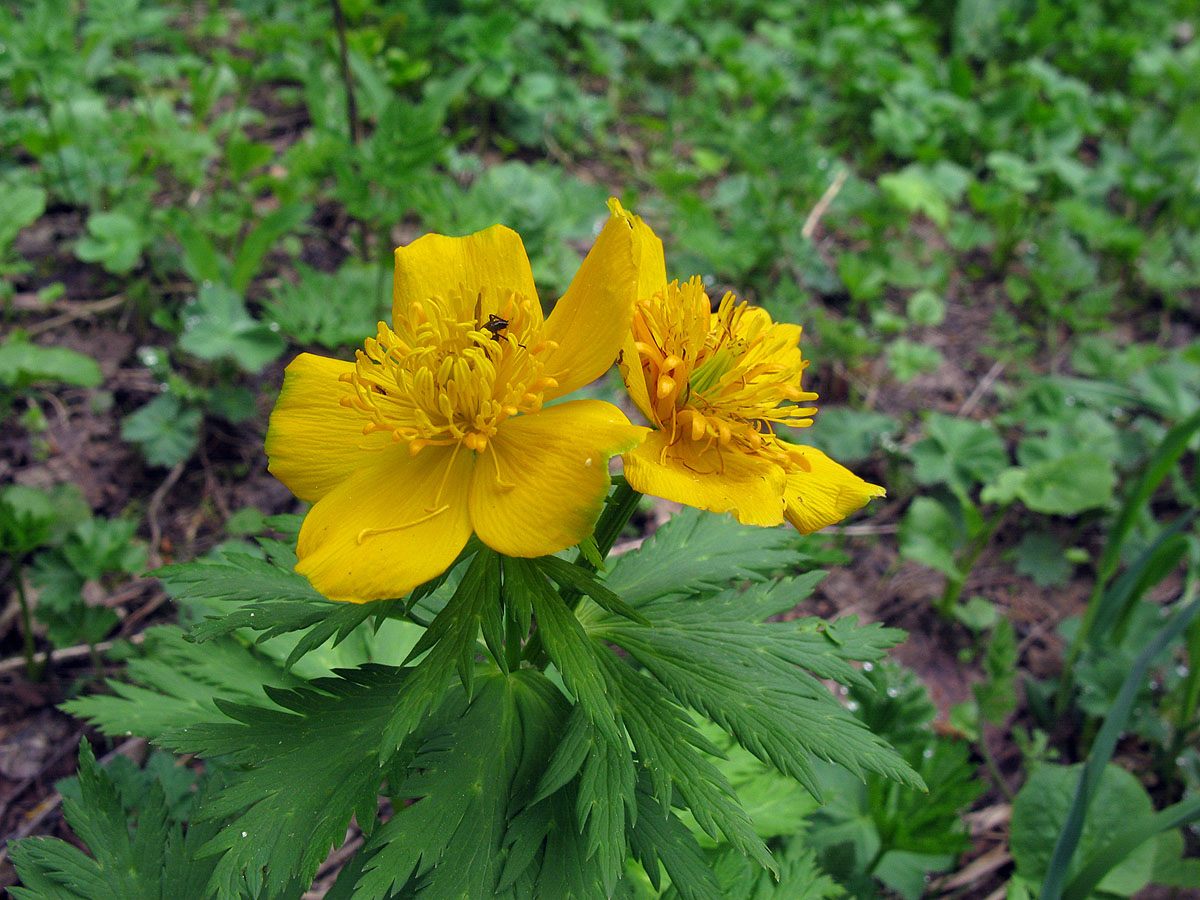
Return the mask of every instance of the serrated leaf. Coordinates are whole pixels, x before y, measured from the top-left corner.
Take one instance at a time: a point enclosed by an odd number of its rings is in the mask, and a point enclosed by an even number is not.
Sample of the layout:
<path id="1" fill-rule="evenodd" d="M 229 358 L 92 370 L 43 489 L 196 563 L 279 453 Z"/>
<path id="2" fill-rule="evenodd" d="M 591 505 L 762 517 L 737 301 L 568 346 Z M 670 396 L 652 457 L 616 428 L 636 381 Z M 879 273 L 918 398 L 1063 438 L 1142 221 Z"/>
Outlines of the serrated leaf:
<path id="1" fill-rule="evenodd" d="M 507 676 L 495 675 L 482 679 L 477 693 L 468 703 L 461 693 L 410 760 L 405 778 L 390 788 L 395 798 L 410 801 L 374 834 L 363 849 L 369 856 L 353 895 L 354 900 L 387 900 L 411 882 L 417 882 L 417 895 L 425 900 L 466 900 L 495 896 L 504 861 L 501 849 L 507 825 L 509 799 L 522 759 L 522 724 L 512 684 Z"/>
<path id="2" fill-rule="evenodd" d="M 632 853 L 641 862 L 654 887 L 658 889 L 660 881 L 659 865 L 666 870 L 673 887 L 684 900 L 724 900 L 719 884 L 701 849 L 688 829 L 669 808 L 664 808 L 644 783 L 640 782 L 637 789 L 638 820 L 630 835 Z"/>
<path id="3" fill-rule="evenodd" d="M 870 770 L 913 786 L 924 787 L 919 777 L 879 738 L 857 721 L 810 671 L 852 682 L 861 680 L 840 656 L 844 648 L 833 640 L 776 623 L 708 622 L 703 615 L 670 617 L 670 611 L 654 616 L 649 608 L 655 623 L 652 629 L 630 623 L 609 623 L 594 633 L 628 651 L 682 703 L 701 711 L 734 735 L 743 747 L 802 783 L 817 798 L 823 796 L 811 764 L 814 757 L 834 761 L 861 777 Z M 677 605 L 685 611 L 690 604 L 682 602 Z"/>
<path id="4" fill-rule="evenodd" d="M 769 868 L 773 865 L 770 853 L 757 834 L 728 781 L 700 752 L 719 756 L 721 751 L 697 731 L 685 712 L 673 703 L 659 683 L 643 675 L 610 652 L 602 657 L 625 725 L 642 766 L 647 770 L 654 795 L 663 809 L 670 808 L 676 791 L 705 833 L 717 840 L 722 833 L 731 844 Z M 639 826 L 642 813 L 639 800 Z"/>
<path id="5" fill-rule="evenodd" d="M 154 739 L 165 732 L 219 716 L 213 697 L 222 697 L 244 703 L 266 703 L 264 686 L 293 687 L 300 685 L 300 680 L 283 672 L 277 664 L 258 655 L 234 639 L 222 638 L 200 645 L 189 641 L 177 626 L 159 626 L 148 630 L 142 648 L 144 655 L 128 661 L 126 676 L 131 683 L 113 680 L 107 682 L 114 695 L 98 695 L 70 700 L 63 704 L 63 709 L 92 723 L 106 733 L 113 736 L 136 734 Z"/>
<path id="6" fill-rule="evenodd" d="M 599 606 L 607 611 L 642 624 L 650 624 L 647 620 L 623 601 L 616 593 L 596 579 L 592 573 L 578 566 L 556 557 L 547 556 L 536 559 L 534 564 L 561 587 L 588 597 Z"/>
<path id="7" fill-rule="evenodd" d="M 546 651 L 565 682 L 593 723 L 607 739 L 619 740 L 616 716 L 609 697 L 609 687 L 599 660 L 605 651 L 592 643 L 578 620 L 559 595 L 551 587 L 534 562 L 508 558 L 505 563 L 506 570 L 519 578 L 520 585 L 526 590 L 538 623 L 538 632 Z"/>
<path id="8" fill-rule="evenodd" d="M 469 693 L 475 666 L 474 658 L 481 622 L 488 613 L 488 607 L 499 607 L 499 559 L 493 551 L 483 549 L 475 555 L 454 593 L 411 651 L 406 662 L 428 652 L 402 694 L 398 698 L 382 732 L 382 758 L 385 763 L 407 736 L 416 729 L 430 709 L 444 696 L 453 672 L 457 669 L 460 680 Z"/>
<path id="9" fill-rule="evenodd" d="M 720 516 L 691 508 L 686 508 L 677 514 L 636 551 L 624 555 L 615 562 L 604 583 L 633 608 L 661 596 L 681 595 L 722 588 L 734 581 L 761 580 L 767 575 L 786 570 L 794 558 L 794 533 L 786 528 L 766 529 L 740 525 L 729 516 Z"/>
<path id="10" fill-rule="evenodd" d="M 84 740 L 80 746 L 77 796 L 64 796 L 63 807 L 66 819 L 92 856 L 59 839 L 35 838 L 15 842 L 11 849 L 14 866 L 25 886 L 11 889 L 16 900 L 157 900 L 168 897 L 196 897 L 213 866 L 191 856 L 197 838 L 208 834 L 203 827 L 191 829 L 186 839 L 178 822 L 170 825 L 161 785 L 152 779 L 136 807 L 137 827 L 131 832 L 127 824 L 127 814 L 112 779 L 96 762 L 89 745 Z"/>
<path id="11" fill-rule="evenodd" d="M 292 876 L 309 883 L 332 846 L 340 845 L 352 814 L 366 830 L 375 822 L 377 793 L 384 774 L 380 766 L 378 735 L 388 719 L 396 696 L 403 691 L 412 670 L 369 666 L 341 672 L 340 677 L 318 679 L 296 690 L 268 690 L 274 708 L 217 701 L 225 719 L 211 718 L 162 735 L 157 742 L 175 751 L 226 758 L 247 768 L 230 777 L 222 792 L 198 810 L 199 820 L 231 820 L 201 851 L 204 855 L 223 853 L 213 873 L 213 885 L 226 896 L 235 896 L 242 877 L 261 877 L 270 897 L 282 893 Z"/>

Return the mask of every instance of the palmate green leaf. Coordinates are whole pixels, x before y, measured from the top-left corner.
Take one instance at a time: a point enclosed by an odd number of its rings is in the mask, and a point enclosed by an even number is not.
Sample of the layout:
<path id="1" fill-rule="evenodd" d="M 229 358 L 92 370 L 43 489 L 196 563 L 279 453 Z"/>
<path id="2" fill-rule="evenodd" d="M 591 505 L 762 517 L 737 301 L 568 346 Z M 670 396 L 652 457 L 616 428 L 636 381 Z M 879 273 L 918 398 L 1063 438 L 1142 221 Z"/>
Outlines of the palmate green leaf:
<path id="1" fill-rule="evenodd" d="M 160 626 L 147 630 L 142 649 L 144 655 L 128 661 L 125 681 L 108 681 L 113 694 L 77 698 L 62 704 L 65 710 L 84 719 L 110 735 L 138 734 L 154 739 L 165 732 L 187 727 L 194 722 L 220 720 L 214 697 L 223 697 L 236 702 L 266 704 L 268 700 L 264 688 L 298 687 L 302 682 L 232 638 L 221 638 L 199 645 L 186 639 L 185 633 L 176 626 Z"/>
<path id="2" fill-rule="evenodd" d="M 669 807 L 661 805 L 644 779 L 637 788 L 638 816 L 637 823 L 630 833 L 632 853 L 642 865 L 657 891 L 661 882 L 660 863 L 670 879 L 672 886 L 682 900 L 723 900 L 723 895 L 712 868 L 695 838 Z"/>
<path id="3" fill-rule="evenodd" d="M 627 742 L 623 739 L 616 742 L 606 739 L 577 705 L 538 783 L 537 800 L 555 794 L 579 774 L 572 827 L 586 835 L 585 858 L 596 858 L 606 896 L 612 893 L 627 855 L 626 823 L 634 824 L 636 820 L 636 801 L 634 793 L 637 772 Z"/>
<path id="4" fill-rule="evenodd" d="M 535 804 L 540 815 L 518 817 L 510 827 L 513 812 L 532 799 L 534 789 L 569 709 L 560 691 L 540 673 L 529 669 L 508 675 L 495 671 L 478 679 L 478 690 L 471 699 L 458 689 L 438 711 L 404 770 L 389 790 L 395 800 L 406 801 L 393 818 L 377 830 L 364 847 L 363 873 L 353 891 L 354 900 L 384 900 L 398 892 L 428 900 L 472 900 L 479 897 L 507 896 L 515 882 L 528 887 L 537 882 L 550 849 L 542 846 L 550 832 L 538 819 L 547 806 Z M 578 829 L 564 821 L 565 830 L 577 837 Z"/>
<path id="5" fill-rule="evenodd" d="M 200 807 L 196 817 L 203 821 L 230 820 L 201 851 L 204 855 L 222 853 L 210 882 L 220 898 L 236 898 L 243 879 L 262 882 L 267 897 L 279 897 L 293 877 L 308 884 L 332 847 L 341 843 L 352 814 L 366 831 L 375 823 L 377 794 L 382 780 L 378 735 L 388 721 L 395 699 L 404 689 L 412 670 L 367 665 L 360 669 L 343 671 L 339 677 L 318 679 L 299 689 L 267 691 L 276 708 L 216 701 L 226 719 L 212 717 L 161 736 L 157 742 L 177 752 L 222 757 L 247 768 L 231 778 L 219 795 Z"/>
<path id="6" fill-rule="evenodd" d="M 592 635 L 624 648 L 682 703 L 701 711 L 733 734 L 744 748 L 800 782 L 819 799 L 823 791 L 811 765 L 814 757 L 836 762 L 862 778 L 868 770 L 923 789 L 921 778 L 880 739 L 849 713 L 813 674 L 860 685 L 864 680 L 845 660 L 879 655 L 900 636 L 898 631 L 881 629 L 868 632 L 876 639 L 853 643 L 852 623 L 833 630 L 840 640 L 786 623 L 751 623 L 711 619 L 704 614 L 705 600 L 646 605 L 641 609 L 655 624 L 651 627 L 610 620 L 593 628 Z"/>
<path id="7" fill-rule="evenodd" d="M 794 532 L 785 528 L 769 529 L 740 525 L 729 516 L 720 516 L 687 507 L 664 525 L 638 550 L 618 558 L 604 583 L 627 604 L 635 608 L 655 598 L 668 595 L 685 595 L 723 587 L 733 582 L 748 580 L 761 580 L 768 575 L 785 570 L 794 560 Z"/>
<path id="8" fill-rule="evenodd" d="M 243 628 L 260 632 L 257 640 L 261 643 L 287 633 L 308 629 L 285 660 L 285 668 L 289 668 L 304 655 L 332 638 L 335 646 L 371 616 L 385 616 L 397 606 L 397 600 L 385 600 L 362 604 L 339 603 L 329 600 L 313 589 L 307 579 L 288 568 L 247 554 L 229 552 L 207 560 L 164 567 L 155 571 L 173 597 L 182 601 L 199 600 L 207 607 L 217 603 L 242 603 L 230 612 L 217 616 L 210 615 L 189 630 L 189 639 L 205 642 Z"/>
<path id="9" fill-rule="evenodd" d="M 778 878 L 743 855 L 728 848 L 709 859 L 725 900 L 833 900 L 844 895 L 844 888 L 821 870 L 812 851 L 806 847 L 804 840 L 793 840 L 782 854 L 775 854 L 780 870 Z M 678 900 L 680 894 L 673 885 L 663 896 L 663 900 Z"/>
<path id="10" fill-rule="evenodd" d="M 511 693 L 504 678 L 487 678 L 469 703 L 461 696 L 455 710 L 438 716 L 440 720 L 412 759 L 407 776 L 390 790 L 397 799 L 418 801 L 404 807 L 370 839 L 363 851 L 370 855 L 353 896 L 357 900 L 384 900 L 412 880 L 416 896 L 442 900 L 492 896 L 503 864 L 498 853 L 504 834 L 509 791 L 521 752 L 520 723 Z"/>
<path id="11" fill-rule="evenodd" d="M 526 560 L 508 559 L 504 562 L 506 574 L 514 578 L 527 594 L 538 623 L 538 630 L 546 651 L 586 714 L 606 739 L 616 741 L 621 740 L 616 717 L 609 695 L 609 686 L 599 660 L 607 651 L 591 642 L 579 621 L 560 596 L 548 583 L 535 563 Z"/>
<path id="12" fill-rule="evenodd" d="M 393 707 L 382 729 L 382 762 L 386 763 L 407 736 L 416 729 L 427 714 L 444 695 L 455 670 L 467 691 L 471 691 L 478 637 L 482 625 L 485 635 L 500 630 L 500 564 L 498 555 L 486 548 L 475 555 L 453 594 L 428 627 L 407 658 L 406 663 L 427 652 L 401 695 L 393 699 Z"/>
<path id="13" fill-rule="evenodd" d="M 702 753 L 720 757 L 721 750 L 701 735 L 691 722 L 686 712 L 674 703 L 660 684 L 642 674 L 610 651 L 601 656 L 623 721 L 641 764 L 647 772 L 654 796 L 664 810 L 677 802 L 676 791 L 703 831 L 715 840 L 721 837 L 768 868 L 773 868 L 773 861 L 765 845 L 755 832 L 749 818 L 728 781 Z M 643 814 L 639 799 L 638 828 Z"/>
<path id="14" fill-rule="evenodd" d="M 79 796 L 63 798 L 64 817 L 91 853 L 90 857 L 71 844 L 52 838 L 33 838 L 15 842 L 11 849 L 13 864 L 24 886 L 12 888 L 12 896 L 18 900 L 166 900 L 185 897 L 201 898 L 213 863 L 195 857 L 200 841 L 212 833 L 206 826 L 192 826 L 185 837 L 181 824 L 169 822 L 161 784 L 153 780 L 136 807 L 137 827 L 131 832 L 127 825 L 127 811 L 121 804 L 114 781 L 96 762 L 89 744 L 81 741 L 78 776 Z"/>

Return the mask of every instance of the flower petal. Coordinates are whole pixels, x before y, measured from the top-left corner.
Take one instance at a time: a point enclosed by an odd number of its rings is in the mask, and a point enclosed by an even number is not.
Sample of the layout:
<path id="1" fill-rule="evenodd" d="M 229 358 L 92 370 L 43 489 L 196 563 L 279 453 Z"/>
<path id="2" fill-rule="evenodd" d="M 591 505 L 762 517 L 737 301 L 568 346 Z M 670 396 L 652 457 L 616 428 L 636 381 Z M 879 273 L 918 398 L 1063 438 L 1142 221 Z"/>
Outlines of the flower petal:
<path id="1" fill-rule="evenodd" d="M 485 291 L 490 303 L 503 304 L 513 292 L 530 300 L 529 311 L 537 320 L 533 325 L 540 325 L 542 315 L 528 258 L 520 236 L 514 231 L 502 225 L 496 225 L 462 238 L 429 233 L 396 250 L 393 289 L 393 322 L 406 317 L 409 303 L 437 296 L 446 299 L 459 296 L 465 301 Z"/>
<path id="2" fill-rule="evenodd" d="M 546 322 L 543 337 L 557 343 L 558 347 L 543 354 L 547 374 L 558 378 L 558 387 L 546 392 L 547 399 L 563 396 L 595 380 L 612 365 L 627 334 L 636 297 L 637 273 L 642 232 L 636 229 L 630 215 L 615 204 L 613 213 L 564 294 L 557 302 Z"/>
<path id="3" fill-rule="evenodd" d="M 354 363 L 304 353 L 288 364 L 280 396 L 271 415 L 265 442 L 270 471 L 300 499 L 316 502 L 352 473 L 376 461 L 379 450 L 392 442 L 388 433 L 362 434 L 367 421 L 363 414 L 339 403 L 348 392 L 338 379 L 341 374 L 354 371 Z"/>
<path id="4" fill-rule="evenodd" d="M 768 526 L 781 524 L 784 519 L 783 497 L 786 480 L 783 469 L 770 461 L 736 452 L 718 453 L 715 447 L 704 451 L 697 445 L 684 439 L 669 447 L 669 434 L 664 431 L 655 431 L 639 446 L 623 456 L 625 477 L 633 488 L 640 492 L 718 513 L 730 511 L 743 524 Z"/>
<path id="5" fill-rule="evenodd" d="M 647 299 L 664 290 L 668 283 L 662 242 L 639 216 L 631 216 L 635 238 L 638 277 L 637 300 Z M 632 331 L 627 329 L 624 337 L 618 366 L 630 397 L 649 422 L 654 420 L 651 405 Z"/>
<path id="6" fill-rule="evenodd" d="M 816 448 L 794 444 L 792 449 L 799 450 L 811 467 L 811 471 L 790 475 L 787 479 L 785 516 L 801 533 L 808 534 L 841 520 L 867 503 L 870 499 L 885 496 L 886 492 L 883 487 L 866 482 Z"/>
<path id="7" fill-rule="evenodd" d="M 372 466 L 359 469 L 317 502 L 305 518 L 299 537 L 297 571 L 306 576 L 317 590 L 331 599 L 354 602 L 399 597 L 445 571 L 465 545 L 471 530 L 467 506 L 473 454 L 444 447 L 429 447 L 412 457 L 405 446 L 395 445 L 374 456 Z"/>
<path id="8" fill-rule="evenodd" d="M 554 553 L 578 543 L 590 534 L 609 490 L 608 457 L 634 447 L 648 430 L 631 424 L 617 407 L 599 400 L 576 400 L 548 407 L 536 413 L 507 420 L 476 463 L 470 494 L 471 522 L 479 538 L 491 548 L 509 556 L 532 557 Z"/>

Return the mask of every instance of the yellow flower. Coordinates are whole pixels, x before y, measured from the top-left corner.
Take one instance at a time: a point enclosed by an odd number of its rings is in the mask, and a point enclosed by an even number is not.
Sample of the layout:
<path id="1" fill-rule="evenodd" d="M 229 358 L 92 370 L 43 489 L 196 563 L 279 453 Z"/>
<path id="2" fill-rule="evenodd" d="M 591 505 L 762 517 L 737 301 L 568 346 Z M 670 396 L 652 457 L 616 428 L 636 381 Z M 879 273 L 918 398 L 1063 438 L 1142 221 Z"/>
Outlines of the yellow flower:
<path id="1" fill-rule="evenodd" d="M 764 310 L 747 306 L 726 293 L 715 313 L 698 277 L 682 285 L 667 280 L 661 242 L 639 218 L 632 218 L 639 236 L 639 300 L 618 362 L 630 396 L 656 430 L 643 443 L 623 455 L 626 479 L 635 490 L 715 512 L 731 512 L 744 524 L 771 526 L 787 520 L 805 535 L 836 522 L 886 491 L 861 479 L 814 447 L 792 444 L 777 437 L 773 426 L 810 427 L 817 395 L 802 389 L 801 376 L 808 363 L 799 351 L 800 326 L 773 322 Z"/>
<path id="2" fill-rule="evenodd" d="M 446 570 L 474 531 L 487 546 L 509 556 L 532 557 L 558 552 L 588 537 L 609 489 L 608 457 L 634 447 L 647 432 L 610 404 L 590 399 L 543 405 L 596 379 L 612 364 L 627 330 L 636 294 L 640 234 L 614 200 L 612 215 L 564 296 L 544 321 L 521 237 L 501 225 L 461 238 L 429 234 L 396 251 L 391 328 L 382 322 L 352 363 L 303 353 L 289 365 L 266 439 L 270 471 L 300 498 L 314 503 L 299 535 L 297 569 L 329 598 L 357 602 L 400 596 Z"/>

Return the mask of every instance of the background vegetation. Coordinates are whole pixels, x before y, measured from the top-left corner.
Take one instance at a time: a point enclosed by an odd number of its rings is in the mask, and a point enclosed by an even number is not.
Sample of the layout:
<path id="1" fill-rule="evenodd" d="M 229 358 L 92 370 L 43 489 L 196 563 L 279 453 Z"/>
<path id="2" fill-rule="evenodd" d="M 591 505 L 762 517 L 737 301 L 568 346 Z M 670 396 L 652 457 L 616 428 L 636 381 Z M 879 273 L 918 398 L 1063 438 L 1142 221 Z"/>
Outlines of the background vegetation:
<path id="1" fill-rule="evenodd" d="M 60 829 L 53 778 L 70 773 L 82 725 L 54 708 L 120 670 L 190 660 L 188 645 L 144 629 L 175 616 L 160 585 L 140 573 L 286 528 L 271 517 L 298 507 L 265 473 L 261 438 L 285 362 L 300 349 L 347 356 L 389 308 L 391 248 L 429 230 L 461 234 L 501 221 L 523 234 L 547 304 L 566 286 L 615 193 L 663 236 L 674 276 L 702 274 L 716 296 L 728 289 L 805 328 L 811 387 L 823 395 L 816 427 L 802 435 L 890 491 L 860 522 L 798 542 L 830 574 L 800 613 L 855 613 L 911 632 L 893 663 L 870 670 L 887 699 L 846 699 L 940 789 L 927 797 L 896 785 L 830 778 L 825 806 L 791 795 L 764 838 L 814 854 L 825 879 L 803 897 L 841 885 L 856 896 L 1054 892 L 1046 877 L 1059 834 L 1076 829 L 1076 877 L 1114 833 L 1136 848 L 1096 884 L 1125 897 L 1153 882 L 1182 889 L 1200 884 L 1193 820 L 1199 783 L 1200 626 L 1195 621 L 1200 386 L 1200 42 L 1189 0 L 948 0 L 792 4 L 783 0 L 461 3 L 298 0 L 177 5 L 126 0 L 28 0 L 0 11 L 0 485 L 0 690 L 0 828 L 10 837 Z M 127 810 L 157 781 L 180 818 L 197 773 L 132 741 L 107 765 Z M 1094 802 L 1072 797 L 1075 763 L 1090 760 Z M 747 762 L 739 783 L 778 801 Z M 730 897 L 777 889 L 733 881 Z M 652 530 L 660 512 L 647 504 L 638 528 Z"/>

